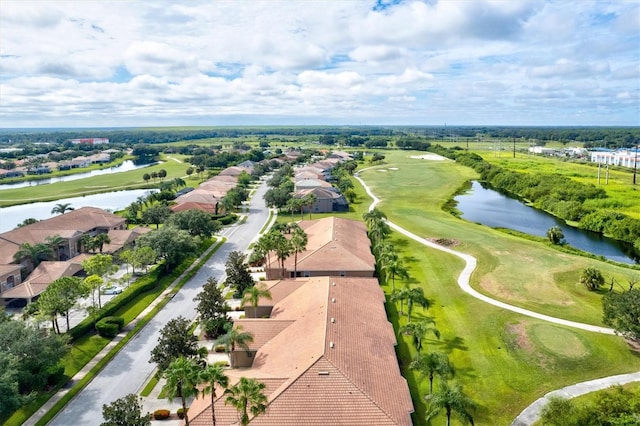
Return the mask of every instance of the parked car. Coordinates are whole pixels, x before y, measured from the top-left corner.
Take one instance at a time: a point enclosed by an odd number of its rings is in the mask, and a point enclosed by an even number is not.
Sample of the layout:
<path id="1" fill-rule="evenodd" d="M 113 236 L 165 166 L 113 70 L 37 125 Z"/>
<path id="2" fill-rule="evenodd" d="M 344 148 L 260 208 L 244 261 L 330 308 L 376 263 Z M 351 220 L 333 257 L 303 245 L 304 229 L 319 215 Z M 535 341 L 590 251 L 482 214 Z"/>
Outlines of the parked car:
<path id="1" fill-rule="evenodd" d="M 113 287 L 105 289 L 103 292 L 104 295 L 116 295 L 122 293 L 124 289 L 121 287 L 116 287 Z"/>

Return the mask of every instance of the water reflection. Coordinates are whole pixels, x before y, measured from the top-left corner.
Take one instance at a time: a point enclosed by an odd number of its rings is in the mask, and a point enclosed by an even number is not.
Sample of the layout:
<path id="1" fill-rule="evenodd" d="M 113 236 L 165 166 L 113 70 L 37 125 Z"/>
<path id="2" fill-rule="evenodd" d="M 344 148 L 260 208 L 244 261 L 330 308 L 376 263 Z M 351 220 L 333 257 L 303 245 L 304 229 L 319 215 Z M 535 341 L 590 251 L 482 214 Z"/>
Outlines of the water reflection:
<path id="1" fill-rule="evenodd" d="M 52 183 L 72 181 L 101 175 L 123 172 L 134 170 L 150 166 L 152 164 L 146 164 L 136 165 L 132 160 L 125 160 L 124 162 L 117 166 L 81 173 L 66 176 L 52 177 L 53 178 L 26 181 L 17 183 L 5 184 L 0 183 L 0 190 L 14 189 L 26 187 L 43 185 Z"/>
<path id="2" fill-rule="evenodd" d="M 154 190 L 144 189 L 138 190 L 129 190 L 89 195 L 81 197 L 66 198 L 47 202 L 41 202 L 0 208 L 0 232 L 5 232 L 11 230 L 28 218 L 34 218 L 38 220 L 46 219 L 52 217 L 51 210 L 57 204 L 64 204 L 69 203 L 72 207 L 76 209 L 87 206 L 96 207 L 111 211 L 121 210 L 125 208 L 139 197 L 146 197 Z"/>
<path id="3" fill-rule="evenodd" d="M 464 219 L 492 227 L 508 228 L 528 234 L 546 237 L 547 230 L 554 225 L 562 228 L 567 243 L 572 246 L 584 251 L 603 256 L 608 259 L 624 263 L 640 263 L 640 259 L 631 246 L 602 236 L 598 234 L 568 226 L 562 221 L 544 212 L 528 206 L 517 200 L 509 197 L 489 188 L 483 186 L 475 180 L 470 191 L 454 198 L 457 202 L 457 209 L 461 212 Z"/>

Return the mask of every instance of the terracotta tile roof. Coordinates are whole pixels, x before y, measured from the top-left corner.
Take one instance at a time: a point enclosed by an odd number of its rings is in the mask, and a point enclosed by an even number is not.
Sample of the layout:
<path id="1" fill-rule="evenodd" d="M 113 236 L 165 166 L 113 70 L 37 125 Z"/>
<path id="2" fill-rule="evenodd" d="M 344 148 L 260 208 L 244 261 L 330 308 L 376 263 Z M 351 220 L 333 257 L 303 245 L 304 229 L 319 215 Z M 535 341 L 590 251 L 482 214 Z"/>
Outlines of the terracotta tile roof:
<path id="1" fill-rule="evenodd" d="M 218 200 L 211 192 L 205 189 L 198 188 L 194 190 L 180 196 L 175 199 L 176 203 L 180 204 L 188 202 L 193 202 L 203 204 L 209 204 L 214 205 Z"/>
<path id="2" fill-rule="evenodd" d="M 293 320 L 261 319 L 241 319 L 234 321 L 234 326 L 241 326 L 243 332 L 250 332 L 253 336 L 253 342 L 248 344 L 250 350 L 257 350 L 293 323 Z"/>
<path id="3" fill-rule="evenodd" d="M 132 229 L 126 230 L 110 230 L 108 233 L 111 243 L 103 245 L 103 253 L 113 253 L 121 249 L 126 245 L 136 240 L 139 236 L 151 231 L 151 228 L 138 226 Z"/>
<path id="4" fill-rule="evenodd" d="M 406 382 L 401 376 L 394 348 L 396 341 L 391 325 L 387 320 L 384 308 L 384 295 L 375 278 L 343 277 L 319 277 L 308 279 L 297 287 L 290 285 L 281 287 L 291 290 L 290 294 L 274 305 L 274 311 L 278 314 L 269 319 L 244 320 L 243 325 L 287 319 L 291 323 L 278 334 L 263 344 L 256 354 L 251 368 L 228 370 L 230 377 L 252 377 L 269 384 L 266 392 L 269 402 L 268 411 L 250 422 L 257 425 L 411 425 L 410 414 L 413 408 Z M 210 424 L 209 402 L 201 399 L 193 403 L 193 425 Z M 227 412 L 221 397 L 216 404 L 217 419 L 221 425 L 231 425 L 238 419 Z M 270 286 L 275 290 L 285 281 Z"/>
<path id="5" fill-rule="evenodd" d="M 49 285 L 53 281 L 64 276 L 72 276 L 82 270 L 82 260 L 87 256 L 79 256 L 68 261 L 43 261 L 34 269 L 24 282 L 2 293 L 1 297 L 5 299 L 22 298 L 32 298 L 43 292 Z"/>
<path id="6" fill-rule="evenodd" d="M 185 211 L 184 210 L 196 209 L 204 211 L 208 213 L 215 213 L 215 204 L 206 203 L 202 203 L 187 201 L 170 207 L 173 212 Z"/>
<path id="7" fill-rule="evenodd" d="M 248 172 L 246 168 L 235 166 L 234 166 L 226 168 L 219 173 L 219 176 L 238 176 L 243 172 Z"/>
<path id="8" fill-rule="evenodd" d="M 122 226 L 126 223 L 125 219 L 101 209 L 92 207 L 83 207 L 72 211 L 0 234 L 0 264 L 13 263 L 13 254 L 17 251 L 20 244 L 27 243 L 33 244 L 45 242 L 46 237 L 56 235 L 69 239 L 79 236 L 96 228 L 109 229 L 114 229 Z"/>
<path id="9" fill-rule="evenodd" d="M 297 271 L 365 271 L 372 274 L 375 270 L 375 259 L 370 250 L 370 242 L 366 233 L 366 227 L 363 222 L 334 217 L 329 217 L 317 220 L 304 220 L 297 223 L 307 233 L 308 239 L 307 250 L 298 254 Z M 285 260 L 285 267 L 289 272 L 294 270 L 295 257 L 291 256 Z M 271 256 L 271 268 L 278 268 L 276 256 Z"/>

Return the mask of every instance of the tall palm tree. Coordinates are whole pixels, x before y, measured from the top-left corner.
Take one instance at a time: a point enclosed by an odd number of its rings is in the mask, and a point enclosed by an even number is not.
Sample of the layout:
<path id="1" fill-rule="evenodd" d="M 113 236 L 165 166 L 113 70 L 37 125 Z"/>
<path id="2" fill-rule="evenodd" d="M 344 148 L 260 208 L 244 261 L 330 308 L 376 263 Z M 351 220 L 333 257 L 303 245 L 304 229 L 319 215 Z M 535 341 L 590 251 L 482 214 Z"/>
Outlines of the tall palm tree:
<path id="1" fill-rule="evenodd" d="M 419 322 L 410 322 L 399 328 L 399 333 L 412 336 L 413 343 L 419 353 L 423 346 L 423 341 L 426 337 L 427 333 L 431 333 L 435 335 L 439 340 L 440 336 L 440 332 L 434 327 L 430 327 L 430 323 L 431 324 L 435 325 L 435 321 L 431 318 L 427 318 Z"/>
<path id="2" fill-rule="evenodd" d="M 436 375 L 437 376 L 444 379 L 454 376 L 454 370 L 449 360 L 447 355 L 441 352 L 430 352 L 423 356 L 419 351 L 415 358 L 411 363 L 409 367 L 411 369 L 416 370 L 424 377 L 429 377 L 429 394 L 432 394 L 433 388 L 433 381 Z"/>
<path id="3" fill-rule="evenodd" d="M 280 263 L 280 277 L 283 278 L 285 268 L 284 263 L 285 259 L 291 255 L 292 251 L 292 247 L 291 242 L 281 233 L 273 230 L 269 232 L 271 234 L 270 239 L 272 244 L 272 248 L 275 252 L 276 256 Z"/>
<path id="4" fill-rule="evenodd" d="M 264 284 L 258 284 L 247 288 L 243 291 L 242 303 L 249 302 L 253 308 L 257 308 L 259 301 L 261 297 L 272 301 L 272 296 L 270 291 L 266 287 Z"/>
<path id="5" fill-rule="evenodd" d="M 291 234 L 290 243 L 292 249 L 294 253 L 294 277 L 297 277 L 297 259 L 298 253 L 301 253 L 306 250 L 307 245 L 308 241 L 308 237 L 303 229 L 296 225 Z"/>
<path id="6" fill-rule="evenodd" d="M 264 393 L 265 384 L 254 379 L 248 379 L 242 376 L 238 383 L 225 391 L 226 396 L 225 405 L 230 404 L 236 408 L 240 415 L 240 425 L 247 426 L 250 420 L 248 412 L 250 411 L 252 416 L 255 417 L 266 411 L 268 399 Z"/>
<path id="7" fill-rule="evenodd" d="M 24 243 L 19 246 L 18 250 L 14 253 L 13 257 L 15 261 L 21 261 L 25 259 L 31 262 L 33 268 L 37 267 L 41 261 L 51 259 L 53 256 L 53 252 L 50 246 L 44 243 L 40 243 L 32 244 L 28 243 Z"/>
<path id="8" fill-rule="evenodd" d="M 409 288 L 404 288 L 395 293 L 390 296 L 390 300 L 391 302 L 395 302 L 399 301 L 400 303 L 400 309 L 399 313 L 404 315 L 404 302 L 408 297 L 410 290 Z"/>
<path id="9" fill-rule="evenodd" d="M 189 426 L 189 422 L 186 404 L 186 399 L 192 396 L 197 396 L 198 392 L 197 386 L 200 374 L 200 366 L 192 359 L 181 356 L 171 362 L 168 368 L 164 371 L 163 375 L 166 381 L 162 391 L 165 391 L 168 399 L 173 399 L 179 396 L 181 399 L 185 422 L 185 426 Z"/>
<path id="10" fill-rule="evenodd" d="M 474 409 L 475 405 L 471 399 L 462 392 L 462 387 L 458 384 L 451 386 L 446 382 L 442 382 L 439 387 L 438 391 L 430 396 L 427 403 L 428 405 L 426 419 L 428 421 L 439 413 L 444 408 L 446 412 L 447 420 L 446 426 L 450 426 L 451 415 L 455 414 L 464 422 L 474 425 L 473 416 L 468 412 Z"/>
<path id="11" fill-rule="evenodd" d="M 367 227 L 371 228 L 373 224 L 375 221 L 384 220 L 387 218 L 385 214 L 377 208 L 374 208 L 363 214 L 363 219 L 367 226 Z"/>
<path id="12" fill-rule="evenodd" d="M 371 240 L 374 245 L 378 244 L 385 239 L 391 233 L 391 229 L 385 221 L 379 220 L 374 222 L 370 228 L 368 233 Z"/>
<path id="13" fill-rule="evenodd" d="M 64 245 L 68 241 L 59 235 L 57 233 L 56 235 L 46 236 L 45 242 L 52 250 L 54 254 L 54 260 L 60 260 L 60 247 Z"/>
<path id="14" fill-rule="evenodd" d="M 110 237 L 109 237 L 107 233 L 98 233 L 93 239 L 93 243 L 95 247 L 99 248 L 100 253 L 102 253 L 104 244 L 108 244 L 111 243 Z"/>
<path id="15" fill-rule="evenodd" d="M 385 274 L 385 280 L 391 279 L 392 283 L 392 293 L 395 293 L 395 281 L 396 277 L 403 279 L 408 279 L 409 275 L 407 270 L 404 265 L 401 259 L 397 259 L 393 261 L 390 261 L 383 266 L 383 271 Z"/>
<path id="16" fill-rule="evenodd" d="M 249 343 L 253 342 L 253 334 L 242 331 L 242 326 L 236 326 L 230 330 L 224 335 L 214 341 L 214 345 L 225 345 L 225 351 L 229 354 L 230 365 L 232 368 L 235 366 L 233 354 L 237 346 L 249 352 Z"/>
<path id="17" fill-rule="evenodd" d="M 313 208 L 314 203 L 317 201 L 317 197 L 314 194 L 310 193 L 303 197 L 304 205 L 309 208 L 308 209 L 309 214 L 309 218 L 311 221 L 311 215 Z"/>
<path id="18" fill-rule="evenodd" d="M 212 426 L 216 425 L 215 409 L 216 391 L 216 386 L 219 386 L 225 389 L 228 387 L 229 379 L 224 373 L 224 369 L 221 365 L 212 365 L 208 365 L 200 373 L 199 381 L 207 384 L 205 386 L 200 392 L 204 395 L 211 394 Z"/>
<path id="19" fill-rule="evenodd" d="M 59 203 L 54 206 L 51 211 L 51 214 L 63 214 L 67 212 L 68 211 L 73 211 L 74 209 L 71 205 L 71 203 Z"/>
<path id="20" fill-rule="evenodd" d="M 407 295 L 407 306 L 408 322 L 411 322 L 411 314 L 415 303 L 423 307 L 423 309 L 428 309 L 432 303 L 424 296 L 424 290 L 420 287 L 415 287 L 410 289 Z"/>

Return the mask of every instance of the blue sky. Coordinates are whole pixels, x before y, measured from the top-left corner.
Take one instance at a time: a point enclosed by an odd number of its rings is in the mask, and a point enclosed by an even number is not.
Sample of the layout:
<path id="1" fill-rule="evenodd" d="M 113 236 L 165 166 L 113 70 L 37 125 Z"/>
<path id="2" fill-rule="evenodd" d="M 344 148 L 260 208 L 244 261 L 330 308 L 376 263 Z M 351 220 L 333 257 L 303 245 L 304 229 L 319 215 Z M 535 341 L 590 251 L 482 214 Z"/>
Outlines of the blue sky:
<path id="1" fill-rule="evenodd" d="M 256 1 L 63 1 L 1 0 L 0 5 L 0 127 L 65 127 L 278 124 L 457 125 L 640 125 L 640 2 L 636 0 L 595 1 L 489 0 Z"/>

